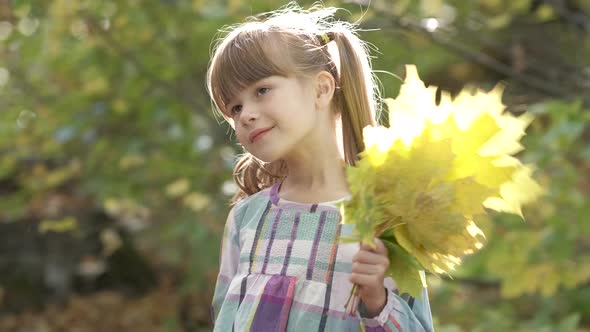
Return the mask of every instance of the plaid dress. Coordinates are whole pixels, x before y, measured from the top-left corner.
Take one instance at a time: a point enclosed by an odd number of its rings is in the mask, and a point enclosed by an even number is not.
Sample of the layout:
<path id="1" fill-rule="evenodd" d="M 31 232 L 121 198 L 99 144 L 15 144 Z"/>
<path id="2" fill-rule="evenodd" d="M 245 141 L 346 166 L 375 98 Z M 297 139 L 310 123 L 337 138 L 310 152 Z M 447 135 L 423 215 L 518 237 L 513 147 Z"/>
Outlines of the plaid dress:
<path id="1" fill-rule="evenodd" d="M 352 233 L 351 225 L 341 225 L 339 211 L 335 203 L 303 204 L 281 199 L 278 194 L 279 182 L 272 187 L 250 196 L 240 202 L 231 210 L 226 224 L 222 243 L 220 267 L 213 300 L 212 315 L 215 324 L 214 331 L 306 331 L 361 331 L 361 323 L 367 331 L 433 331 L 431 315 L 427 293 L 424 288 L 421 298 L 414 298 L 397 293 L 394 281 L 390 277 L 385 280 L 387 299 L 385 307 L 378 316 L 370 318 L 363 317 L 360 313 L 355 316 L 345 314 L 344 306 L 352 287 L 349 278 L 352 268 L 352 257 L 359 249 L 359 244 L 338 244 L 339 237 Z"/>

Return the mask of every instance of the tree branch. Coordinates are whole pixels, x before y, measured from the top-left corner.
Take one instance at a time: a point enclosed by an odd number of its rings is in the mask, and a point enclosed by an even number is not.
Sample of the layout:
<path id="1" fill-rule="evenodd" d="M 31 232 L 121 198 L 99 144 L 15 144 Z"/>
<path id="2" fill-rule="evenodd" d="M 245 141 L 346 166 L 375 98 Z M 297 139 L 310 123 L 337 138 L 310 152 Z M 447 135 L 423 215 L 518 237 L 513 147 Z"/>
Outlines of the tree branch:
<path id="1" fill-rule="evenodd" d="M 490 56 L 481 52 L 474 51 L 459 43 L 455 43 L 447 36 L 439 32 L 432 32 L 423 27 L 417 22 L 406 17 L 393 16 L 384 9 L 375 7 L 375 12 L 394 26 L 403 30 L 415 32 L 427 38 L 436 44 L 444 47 L 464 58 L 486 67 L 528 87 L 545 94 L 564 99 L 571 99 L 572 97 L 569 89 L 562 86 L 550 83 L 548 80 L 544 80 L 531 75 L 517 72 L 507 65 L 502 63 Z M 583 102 L 585 106 L 590 106 L 590 96 L 582 96 Z"/>

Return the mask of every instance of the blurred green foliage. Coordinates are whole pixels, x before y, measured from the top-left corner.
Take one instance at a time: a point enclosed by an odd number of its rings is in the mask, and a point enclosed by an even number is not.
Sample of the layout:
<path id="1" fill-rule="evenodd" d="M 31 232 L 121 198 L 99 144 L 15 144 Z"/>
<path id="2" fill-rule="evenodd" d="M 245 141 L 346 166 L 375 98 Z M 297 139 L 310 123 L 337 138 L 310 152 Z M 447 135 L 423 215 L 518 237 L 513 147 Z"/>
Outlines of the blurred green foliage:
<path id="1" fill-rule="evenodd" d="M 239 22 L 247 15 L 278 8 L 286 2 L 271 0 L 261 2 L 185 0 L 129 1 L 56 0 L 48 2 L 21 0 L 0 3 L 0 221 L 7 223 L 33 218 L 42 221 L 71 220 L 67 212 L 51 210 L 51 198 L 58 194 L 85 198 L 130 229 L 145 254 L 158 266 L 171 266 L 183 271 L 182 293 L 211 293 L 216 273 L 219 242 L 232 192 L 231 171 L 236 154 L 241 152 L 226 126 L 213 117 L 205 88 L 205 75 L 212 40 L 221 26 Z M 438 331 L 587 331 L 590 325 L 590 209 L 590 133 L 590 37 L 590 5 L 584 1 L 544 1 L 522 0 L 443 0 L 401 1 L 373 0 L 368 8 L 353 2 L 325 1 L 326 5 L 345 7 L 341 18 L 358 22 L 368 30 L 360 34 L 380 50 L 373 64 L 382 82 L 384 97 L 396 96 L 405 63 L 415 63 L 426 81 L 454 92 L 466 84 L 489 88 L 501 80 L 506 83 L 506 103 L 513 112 L 529 111 L 537 116 L 525 139 L 521 160 L 537 165 L 536 177 L 547 191 L 541 201 L 525 210 L 526 222 L 506 215 L 494 215 L 484 222 L 488 241 L 483 251 L 469 258 L 452 279 L 430 279 L 432 308 Z"/>

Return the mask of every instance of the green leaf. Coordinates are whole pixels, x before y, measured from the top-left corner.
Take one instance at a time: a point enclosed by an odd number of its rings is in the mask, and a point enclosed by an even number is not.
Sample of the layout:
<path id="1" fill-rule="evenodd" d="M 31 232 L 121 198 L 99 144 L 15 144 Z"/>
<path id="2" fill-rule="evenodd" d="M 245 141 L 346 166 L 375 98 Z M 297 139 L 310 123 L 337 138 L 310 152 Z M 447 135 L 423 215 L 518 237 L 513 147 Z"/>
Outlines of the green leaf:
<path id="1" fill-rule="evenodd" d="M 421 298 L 422 289 L 427 286 L 422 274 L 419 263 L 402 248 L 389 238 L 381 239 L 389 251 L 389 256 L 388 256 L 390 263 L 387 275 L 393 278 L 400 294 L 407 293 L 414 297 Z"/>

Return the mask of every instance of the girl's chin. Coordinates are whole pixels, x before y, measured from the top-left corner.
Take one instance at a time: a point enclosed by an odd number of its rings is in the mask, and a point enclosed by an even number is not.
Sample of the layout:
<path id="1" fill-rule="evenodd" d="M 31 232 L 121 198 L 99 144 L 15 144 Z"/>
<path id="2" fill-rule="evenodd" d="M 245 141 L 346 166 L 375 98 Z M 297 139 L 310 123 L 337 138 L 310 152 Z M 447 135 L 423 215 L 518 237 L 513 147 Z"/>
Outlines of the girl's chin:
<path id="1" fill-rule="evenodd" d="M 268 158 L 257 156 L 255 155 L 256 158 L 261 161 L 265 163 L 272 163 L 280 159 L 278 158 Z"/>
<path id="2" fill-rule="evenodd" d="M 272 163 L 276 161 L 280 160 L 280 157 L 276 155 L 272 154 L 264 153 L 252 153 L 251 151 L 251 154 L 259 160 L 265 163 Z"/>

